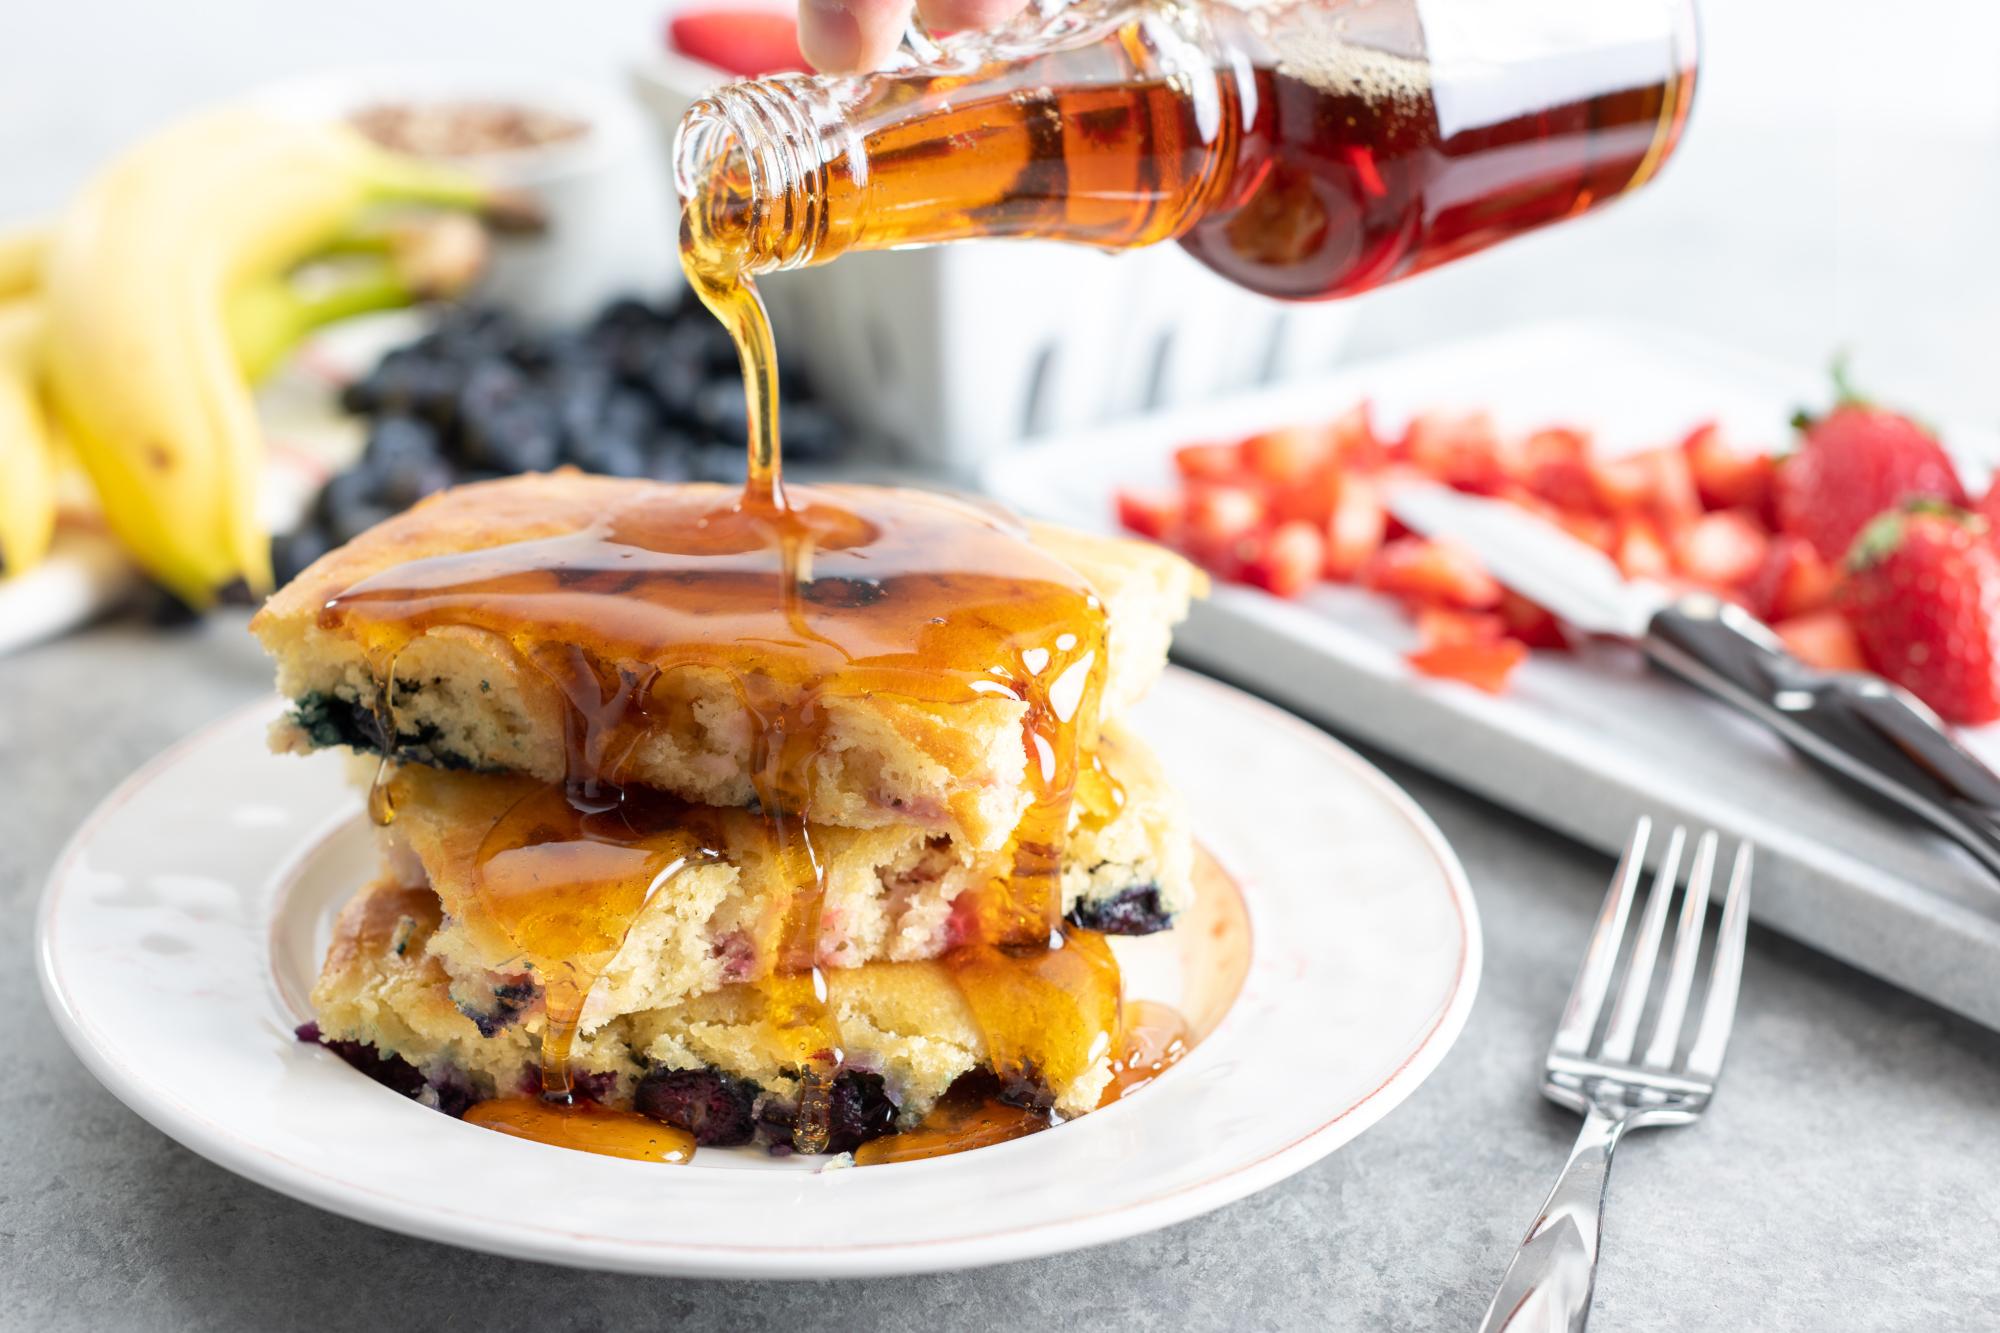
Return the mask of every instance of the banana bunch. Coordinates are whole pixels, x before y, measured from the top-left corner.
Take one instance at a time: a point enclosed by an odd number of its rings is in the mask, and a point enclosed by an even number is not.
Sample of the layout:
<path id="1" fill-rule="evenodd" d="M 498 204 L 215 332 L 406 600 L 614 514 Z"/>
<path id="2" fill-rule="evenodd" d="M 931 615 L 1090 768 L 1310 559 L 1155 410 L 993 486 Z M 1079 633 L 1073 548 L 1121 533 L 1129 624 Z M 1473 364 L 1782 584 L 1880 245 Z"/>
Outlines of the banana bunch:
<path id="1" fill-rule="evenodd" d="M 50 227 L 0 238 L 0 565 L 9 574 L 30 568 L 46 551 L 55 513 L 57 435 L 86 470 L 107 525 L 146 570 L 192 606 L 207 606 L 221 587 L 240 579 L 259 592 L 270 586 L 268 539 L 258 514 L 262 445 L 250 388 L 307 332 L 328 320 L 463 288 L 484 259 L 484 235 L 469 214 L 506 226 L 532 218 L 518 201 L 461 172 L 389 154 L 343 123 L 289 118 L 255 108 L 231 106 L 172 125 L 112 162 Z"/>

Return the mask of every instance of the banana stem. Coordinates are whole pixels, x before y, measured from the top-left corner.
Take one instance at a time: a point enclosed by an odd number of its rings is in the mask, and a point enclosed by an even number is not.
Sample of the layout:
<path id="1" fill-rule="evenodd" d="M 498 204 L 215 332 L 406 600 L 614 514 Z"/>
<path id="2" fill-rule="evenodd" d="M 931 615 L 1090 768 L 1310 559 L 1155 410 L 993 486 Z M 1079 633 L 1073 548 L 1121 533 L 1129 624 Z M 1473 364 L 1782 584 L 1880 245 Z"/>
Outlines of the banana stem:
<path id="1" fill-rule="evenodd" d="M 319 282 L 301 283 L 286 275 L 255 281 L 238 290 L 230 299 L 226 313 L 230 343 L 243 374 L 253 384 L 269 376 L 304 338 L 323 326 L 361 314 L 405 306 L 420 298 L 395 264 L 384 256 L 361 256 L 338 266 L 339 272 Z"/>

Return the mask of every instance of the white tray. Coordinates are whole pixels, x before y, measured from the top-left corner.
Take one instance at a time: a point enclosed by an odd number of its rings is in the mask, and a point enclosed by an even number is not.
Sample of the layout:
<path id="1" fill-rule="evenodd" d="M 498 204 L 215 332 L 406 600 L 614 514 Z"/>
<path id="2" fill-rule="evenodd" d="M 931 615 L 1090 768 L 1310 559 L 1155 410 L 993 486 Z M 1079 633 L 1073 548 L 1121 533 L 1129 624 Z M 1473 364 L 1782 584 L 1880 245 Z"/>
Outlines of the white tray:
<path id="1" fill-rule="evenodd" d="M 1574 656 L 1536 652 L 1501 698 L 1415 675 L 1401 660 L 1416 634 L 1394 606 L 1366 591 L 1329 585 L 1294 603 L 1240 587 L 1220 587 L 1177 634 L 1176 655 L 1596 847 L 1615 852 L 1641 812 L 1751 838 L 1761 850 L 1754 916 L 1775 929 L 1991 1027 L 2000 1027 L 2000 886 L 1958 850 L 1922 827 L 1867 805 L 1807 766 L 1768 734 L 1719 705 L 1645 669 L 1630 650 L 1604 645 Z M 1486 407 L 1510 430 L 1559 421 L 1590 428 L 1611 452 L 1672 442 L 1698 421 L 1720 417 L 1734 439 L 1777 447 L 1790 437 L 1786 419 L 1795 407 L 1823 405 L 1831 392 L 1823 372 L 1777 368 L 1681 336 L 1628 325 L 1550 324 L 1368 363 L 1314 381 L 1062 438 L 993 461 L 984 474 L 988 489 L 1020 511 L 1096 529 L 1114 528 L 1110 496 L 1119 485 L 1167 481 L 1172 447 L 1200 439 L 1229 439 L 1269 425 L 1326 419 L 1365 395 L 1374 402 L 1378 427 L 1394 431 L 1411 412 L 1434 407 Z M 1993 436 L 1945 427 L 1975 488 L 2000 450 Z M 1962 733 L 1990 761 L 2000 753 L 2000 730 Z"/>

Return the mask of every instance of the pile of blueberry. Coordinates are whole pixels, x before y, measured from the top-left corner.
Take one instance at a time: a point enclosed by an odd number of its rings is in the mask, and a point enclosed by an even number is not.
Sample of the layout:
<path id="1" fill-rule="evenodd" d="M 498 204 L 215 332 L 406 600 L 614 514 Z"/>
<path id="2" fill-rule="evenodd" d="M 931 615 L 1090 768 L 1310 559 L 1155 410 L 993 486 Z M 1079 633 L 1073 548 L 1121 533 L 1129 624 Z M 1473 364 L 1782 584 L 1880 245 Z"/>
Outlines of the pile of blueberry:
<path id="1" fill-rule="evenodd" d="M 741 481 L 746 465 L 744 390 L 733 347 L 721 324 L 692 299 L 665 308 L 630 299 L 613 302 L 582 328 L 544 336 L 529 332 L 504 310 L 470 305 L 451 309 L 432 332 L 390 352 L 342 393 L 342 406 L 368 420 L 367 446 L 356 465 L 328 481 L 301 526 L 274 543 L 277 578 L 287 580 L 318 556 L 430 494 L 453 484 L 570 465 L 595 474 L 675 480 Z M 801 391 L 798 376 L 786 374 L 782 422 L 787 463 L 831 460 L 844 438 L 836 420 Z"/>

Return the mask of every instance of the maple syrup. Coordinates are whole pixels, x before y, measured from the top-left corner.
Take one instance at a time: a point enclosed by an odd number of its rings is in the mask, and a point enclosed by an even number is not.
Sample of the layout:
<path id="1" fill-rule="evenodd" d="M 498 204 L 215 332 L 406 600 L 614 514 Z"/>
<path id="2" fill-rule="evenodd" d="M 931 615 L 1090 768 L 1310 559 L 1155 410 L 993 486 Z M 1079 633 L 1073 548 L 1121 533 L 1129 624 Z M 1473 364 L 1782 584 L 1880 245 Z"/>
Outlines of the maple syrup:
<path id="1" fill-rule="evenodd" d="M 506 1097 L 477 1102 L 462 1117 L 468 1122 L 512 1136 L 607 1156 L 680 1165 L 692 1159 L 696 1143 L 688 1132 L 636 1113 L 605 1108 L 587 1101 L 563 1104 L 537 1097 Z"/>

